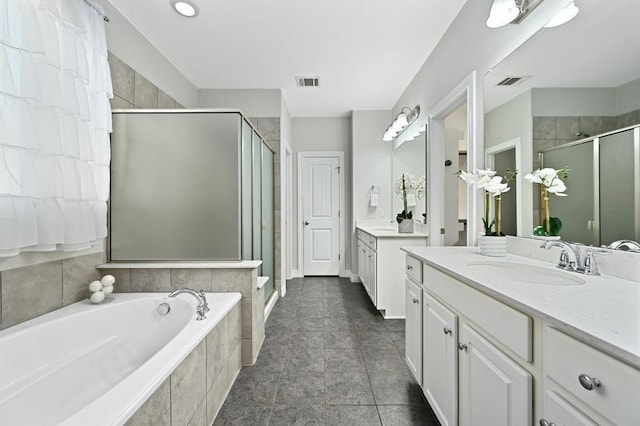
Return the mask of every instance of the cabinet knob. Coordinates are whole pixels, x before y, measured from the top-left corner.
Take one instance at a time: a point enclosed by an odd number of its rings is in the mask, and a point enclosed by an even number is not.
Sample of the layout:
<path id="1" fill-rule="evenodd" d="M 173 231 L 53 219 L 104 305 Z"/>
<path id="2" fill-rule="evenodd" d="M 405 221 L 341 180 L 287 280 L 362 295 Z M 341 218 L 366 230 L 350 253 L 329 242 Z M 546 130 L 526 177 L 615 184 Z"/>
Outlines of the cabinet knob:
<path id="1" fill-rule="evenodd" d="M 419 303 L 419 300 L 418 299 L 414 297 L 413 299 L 413 303 L 415 304 Z"/>
<path id="2" fill-rule="evenodd" d="M 579 377 L 579 381 L 583 388 L 589 391 L 594 390 L 594 388 L 599 387 L 601 384 L 600 380 L 594 377 L 591 377 L 585 374 L 580 374 Z"/>
<path id="3" fill-rule="evenodd" d="M 407 266 L 407 270 L 413 270 L 413 266 L 409 265 Z"/>
<path id="4" fill-rule="evenodd" d="M 459 343 L 458 346 L 459 350 L 465 350 L 465 352 L 468 348 L 467 344 L 461 343 Z"/>
<path id="5" fill-rule="evenodd" d="M 556 424 L 552 422 L 550 422 L 543 418 L 544 419 L 540 419 L 539 424 L 541 426 L 556 426 Z"/>
<path id="6" fill-rule="evenodd" d="M 447 326 L 446 325 L 443 329 L 444 334 L 447 335 L 452 334 L 452 330 Z"/>

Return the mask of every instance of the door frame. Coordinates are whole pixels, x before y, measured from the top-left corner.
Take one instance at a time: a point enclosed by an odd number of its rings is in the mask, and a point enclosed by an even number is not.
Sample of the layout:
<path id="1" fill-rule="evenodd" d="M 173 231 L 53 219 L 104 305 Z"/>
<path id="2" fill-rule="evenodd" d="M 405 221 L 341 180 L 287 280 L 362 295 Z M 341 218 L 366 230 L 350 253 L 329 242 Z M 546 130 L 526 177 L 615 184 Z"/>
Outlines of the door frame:
<path id="1" fill-rule="evenodd" d="M 429 115 L 428 125 L 427 162 L 428 185 L 427 196 L 427 203 L 429 230 L 429 245 L 440 246 L 444 244 L 444 237 L 441 233 L 441 228 L 444 224 L 444 206 L 442 202 L 444 198 L 445 146 L 445 118 L 466 102 L 467 108 L 467 132 L 468 138 L 467 161 L 467 169 L 472 170 L 483 167 L 484 159 L 484 142 L 483 98 L 477 87 L 482 87 L 482 82 L 476 71 L 473 71 L 438 103 Z M 478 191 L 467 190 L 467 246 L 476 245 L 479 228 L 479 219 L 482 215 L 482 203 L 483 197 L 478 197 Z"/>
<path id="2" fill-rule="evenodd" d="M 284 173 L 281 174 L 284 176 L 284 209 L 284 213 L 282 218 L 283 222 L 282 227 L 285 231 L 285 241 L 281 241 L 281 244 L 284 244 L 284 262 L 281 262 L 283 267 L 282 276 L 286 281 L 293 277 L 292 271 L 293 259 L 293 208 L 293 201 L 292 203 L 293 188 L 292 170 L 293 159 L 292 151 L 285 138 L 284 145 L 285 161 L 283 161 Z"/>
<path id="3" fill-rule="evenodd" d="M 304 236 L 303 223 L 304 219 L 303 204 L 303 196 L 304 190 L 302 177 L 303 173 L 302 165 L 304 159 L 308 158 L 329 157 L 337 157 L 339 161 L 339 210 L 340 214 L 339 219 L 339 252 L 340 256 L 339 265 L 339 277 L 345 277 L 345 231 L 346 227 L 345 196 L 345 182 L 344 151 L 299 151 L 298 155 L 297 174 L 296 178 L 297 186 L 297 225 L 295 228 L 297 229 L 298 263 L 298 269 L 301 276 L 304 276 Z"/>

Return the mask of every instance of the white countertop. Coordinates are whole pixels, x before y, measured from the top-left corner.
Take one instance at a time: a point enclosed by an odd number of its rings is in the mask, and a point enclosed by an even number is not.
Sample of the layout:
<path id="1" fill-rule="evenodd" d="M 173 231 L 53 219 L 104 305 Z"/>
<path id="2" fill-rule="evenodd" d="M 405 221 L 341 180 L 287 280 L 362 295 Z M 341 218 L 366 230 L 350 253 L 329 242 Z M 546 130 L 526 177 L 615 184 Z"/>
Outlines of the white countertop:
<path id="1" fill-rule="evenodd" d="M 511 254 L 504 257 L 489 257 L 481 255 L 477 247 L 404 247 L 404 251 L 420 259 L 430 266 L 476 289 L 525 313 L 542 319 L 555 327 L 620 359 L 640 368 L 640 283 L 606 276 L 588 276 L 571 272 L 564 273 L 584 279 L 586 284 L 574 286 L 560 286 L 511 281 L 496 274 L 490 274 L 486 268 L 470 268 L 466 265 L 472 262 L 511 262 L 548 268 L 559 271 L 553 264 Z"/>
<path id="2" fill-rule="evenodd" d="M 429 235 L 425 232 L 414 231 L 413 233 L 399 233 L 398 230 L 397 224 L 393 226 L 391 225 L 378 225 L 358 224 L 356 228 L 365 232 L 377 238 L 425 238 Z"/>

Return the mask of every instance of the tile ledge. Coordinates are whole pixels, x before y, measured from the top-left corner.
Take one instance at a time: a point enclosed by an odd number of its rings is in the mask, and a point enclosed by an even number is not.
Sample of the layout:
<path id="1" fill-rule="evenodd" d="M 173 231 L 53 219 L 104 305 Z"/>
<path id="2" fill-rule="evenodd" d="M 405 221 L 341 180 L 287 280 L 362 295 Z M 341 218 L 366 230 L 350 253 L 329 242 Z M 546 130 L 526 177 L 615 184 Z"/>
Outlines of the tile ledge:
<path id="1" fill-rule="evenodd" d="M 256 269 L 262 264 L 262 260 L 246 260 L 244 261 L 194 262 L 110 262 L 102 264 L 96 266 L 97 269 Z"/>

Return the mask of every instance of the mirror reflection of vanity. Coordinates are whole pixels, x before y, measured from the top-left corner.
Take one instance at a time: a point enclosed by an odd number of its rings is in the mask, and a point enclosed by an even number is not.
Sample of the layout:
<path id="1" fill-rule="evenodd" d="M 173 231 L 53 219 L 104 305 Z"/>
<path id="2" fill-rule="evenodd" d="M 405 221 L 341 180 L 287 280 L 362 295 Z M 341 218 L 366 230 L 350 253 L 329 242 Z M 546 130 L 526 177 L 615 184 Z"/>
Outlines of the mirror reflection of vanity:
<path id="1" fill-rule="evenodd" d="M 392 179 L 393 189 L 393 209 L 391 217 L 395 219 L 396 214 L 403 210 L 403 201 L 401 197 L 395 193 L 395 184 L 404 172 L 419 178 L 425 175 L 426 168 L 425 164 L 426 140 L 425 132 L 421 132 L 415 139 L 405 141 L 393 150 Z M 409 194 L 409 200 L 408 207 L 413 213 L 413 219 L 424 223 L 424 218 L 423 214 L 426 210 L 426 203 L 425 198 L 417 199 L 416 194 Z"/>
<path id="2" fill-rule="evenodd" d="M 636 22 L 640 12 L 640 1 L 624 0 L 604 3 L 593 0 L 583 0 L 575 3 L 581 8 L 578 16 L 567 24 L 554 28 L 543 28 L 485 76 L 485 146 L 488 164 L 511 144 L 520 160 L 517 190 L 533 190 L 529 195 L 523 194 L 514 211 L 502 213 L 517 218 L 517 236 L 531 236 L 532 226 L 540 225 L 540 206 L 538 186 L 523 182 L 524 175 L 540 167 L 568 167 L 571 171 L 567 180 L 567 197 L 552 196 L 550 200 L 551 215 L 563 219 L 562 239 L 592 245 L 608 245 L 617 240 L 640 240 L 640 130 L 636 125 L 640 123 L 640 28 Z M 508 77 L 522 78 L 511 85 L 497 85 Z"/>

